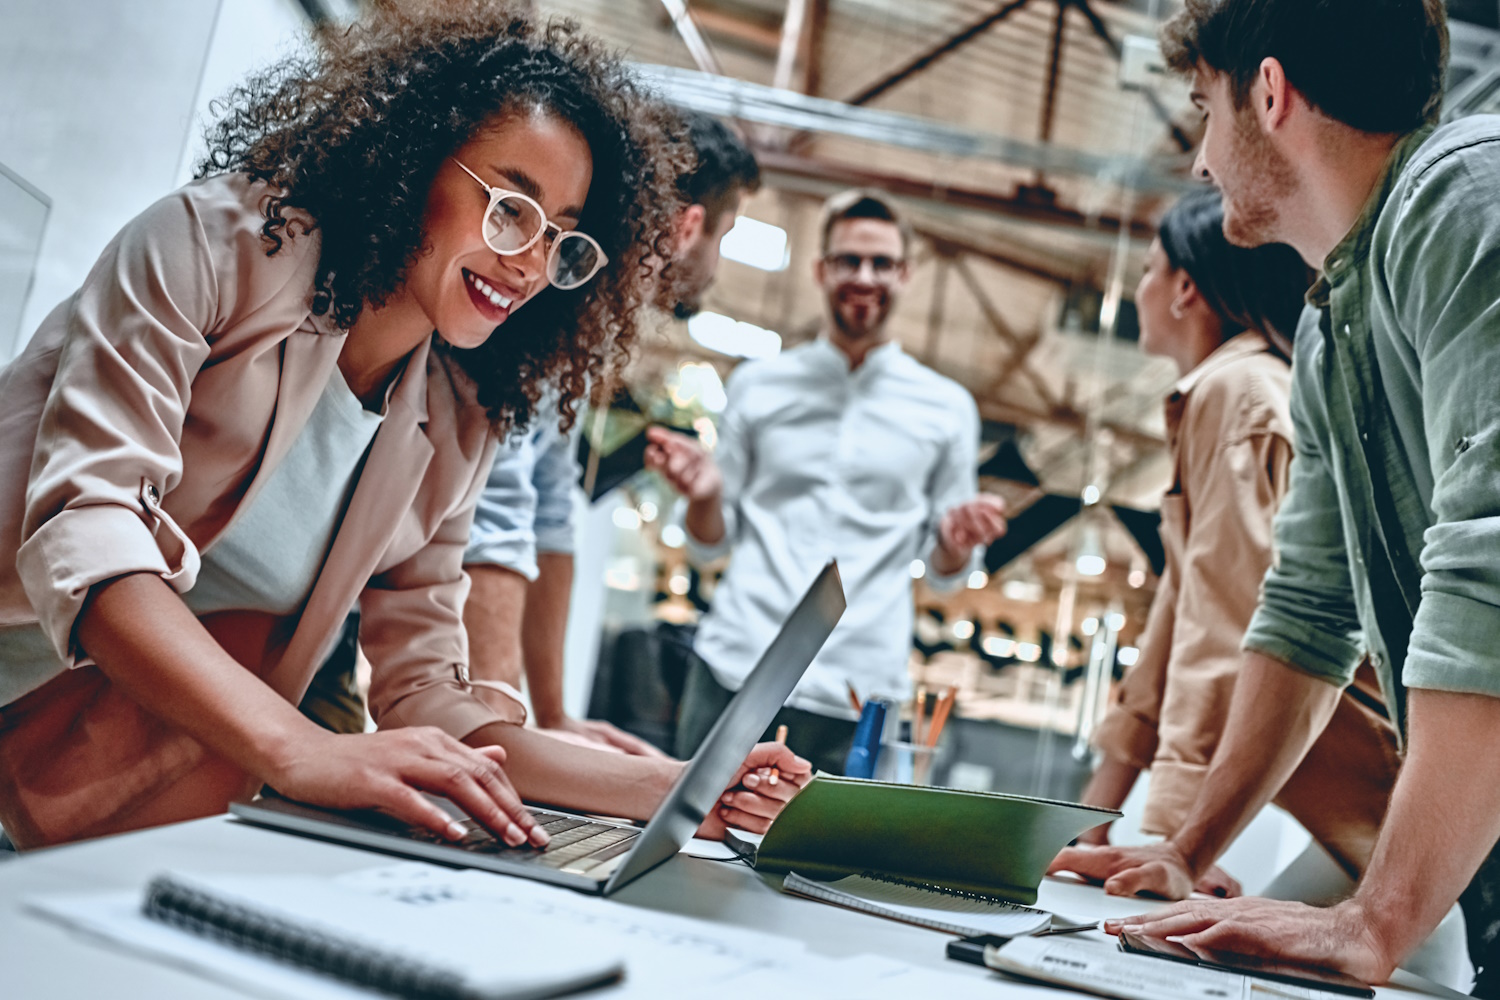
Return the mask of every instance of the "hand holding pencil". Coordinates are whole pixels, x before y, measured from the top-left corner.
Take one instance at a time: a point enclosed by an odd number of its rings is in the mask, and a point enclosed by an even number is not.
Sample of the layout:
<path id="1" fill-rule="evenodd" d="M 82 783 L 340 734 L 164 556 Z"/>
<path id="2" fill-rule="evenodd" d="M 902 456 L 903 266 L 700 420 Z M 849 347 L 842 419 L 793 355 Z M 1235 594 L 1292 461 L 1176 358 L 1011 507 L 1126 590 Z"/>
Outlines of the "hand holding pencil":
<path id="1" fill-rule="evenodd" d="M 726 828 L 731 826 L 763 834 L 781 810 L 812 777 L 813 769 L 810 762 L 794 754 L 782 742 L 760 743 L 752 750 L 720 799 L 718 806 L 699 829 L 698 836 L 708 839 L 721 839 Z M 772 769 L 776 774 L 776 782 L 772 783 L 770 776 Z"/>

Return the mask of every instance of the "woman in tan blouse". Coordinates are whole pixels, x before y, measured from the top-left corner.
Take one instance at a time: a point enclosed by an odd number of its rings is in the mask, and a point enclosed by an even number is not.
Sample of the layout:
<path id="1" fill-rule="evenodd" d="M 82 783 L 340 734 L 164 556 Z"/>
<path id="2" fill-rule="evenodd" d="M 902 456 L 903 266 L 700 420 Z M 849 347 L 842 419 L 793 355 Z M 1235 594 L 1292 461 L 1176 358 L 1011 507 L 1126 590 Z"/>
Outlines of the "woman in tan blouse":
<path id="1" fill-rule="evenodd" d="M 1207 190 L 1184 197 L 1164 217 L 1136 295 L 1143 352 L 1172 359 L 1183 375 L 1166 399 L 1166 427 L 1173 464 L 1173 484 L 1163 499 L 1161 534 L 1168 559 L 1140 646 L 1140 659 L 1121 682 L 1095 740 L 1103 758 L 1082 798 L 1089 804 L 1118 808 L 1144 769 L 1151 771 L 1142 831 L 1172 836 L 1193 804 L 1227 719 L 1243 637 L 1258 600 L 1260 581 L 1274 558 L 1272 520 L 1286 487 L 1291 454 L 1289 348 L 1311 276 L 1295 252 L 1281 245 L 1249 250 L 1229 246 L 1223 235 L 1219 193 Z M 1372 674 L 1366 669 L 1344 697 L 1327 729 L 1277 799 L 1353 879 L 1368 862 L 1397 768 L 1395 734 L 1383 714 Z M 1215 867 L 1197 888 L 1221 895 L 1238 894 L 1238 883 Z M 1084 845 L 1108 844 L 1106 825 L 1079 838 Z M 1067 868 L 1066 855 L 1053 868 Z"/>
<path id="2" fill-rule="evenodd" d="M 316 54 L 285 61 L 235 91 L 197 180 L 145 210 L 107 247 L 81 288 L 49 315 L 21 356 L 0 373 L 0 799 L 0 827 L 22 849 L 208 815 L 267 783 L 290 797 L 333 807 L 377 807 L 451 838 L 463 833 L 418 792 L 447 795 L 510 844 L 547 842 L 520 797 L 624 817 L 648 817 L 683 765 L 588 750 L 524 730 L 521 704 L 471 685 L 461 612 L 468 583 L 460 565 L 476 501 L 501 432 L 529 421 L 544 386 L 557 386 L 568 423 L 589 381 L 626 348 L 656 262 L 670 258 L 676 175 L 684 164 L 676 119 L 642 93 L 619 62 L 567 25 L 537 25 L 502 4 L 383 5 L 369 22 L 327 36 Z M 370 705 L 379 733 L 334 736 L 301 716 L 295 707 L 357 600 L 362 612 L 361 643 L 373 666 Z M 721 834 L 726 822 L 761 830 L 810 771 L 783 746 L 762 745 L 745 767 L 776 766 L 789 781 L 736 783 L 701 833 Z"/>

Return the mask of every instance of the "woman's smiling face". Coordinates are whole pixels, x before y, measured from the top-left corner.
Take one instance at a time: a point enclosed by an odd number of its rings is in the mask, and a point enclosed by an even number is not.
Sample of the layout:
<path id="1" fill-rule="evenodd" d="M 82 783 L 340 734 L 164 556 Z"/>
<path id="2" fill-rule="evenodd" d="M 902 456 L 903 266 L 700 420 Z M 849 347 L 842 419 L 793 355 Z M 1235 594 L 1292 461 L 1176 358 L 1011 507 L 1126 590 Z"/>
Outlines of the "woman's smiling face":
<path id="1" fill-rule="evenodd" d="M 586 199 L 592 176 L 592 157 L 587 143 L 573 126 L 544 110 L 509 113 L 471 139 L 440 167 L 427 198 L 422 252 L 407 274 L 405 289 L 445 341 L 458 348 L 477 348 L 513 313 L 547 285 L 546 258 L 551 242 L 545 235 L 522 253 L 507 256 L 496 253 L 483 239 L 482 225 L 490 199 L 488 192 L 453 161 L 461 162 L 489 186 L 524 193 L 540 204 L 549 221 L 566 230 L 574 229 Z"/>

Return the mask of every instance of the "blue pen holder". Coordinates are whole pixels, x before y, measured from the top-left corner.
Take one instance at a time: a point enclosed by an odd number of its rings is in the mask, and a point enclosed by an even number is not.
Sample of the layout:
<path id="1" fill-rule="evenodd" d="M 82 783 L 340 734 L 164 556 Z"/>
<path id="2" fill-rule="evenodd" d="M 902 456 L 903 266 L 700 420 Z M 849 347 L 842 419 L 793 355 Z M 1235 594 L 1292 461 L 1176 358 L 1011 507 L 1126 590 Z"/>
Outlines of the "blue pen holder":
<path id="1" fill-rule="evenodd" d="M 880 751 L 887 708 L 887 703 L 880 699 L 870 698 L 864 703 L 851 748 L 845 762 L 845 776 L 868 779 L 873 777 Z"/>

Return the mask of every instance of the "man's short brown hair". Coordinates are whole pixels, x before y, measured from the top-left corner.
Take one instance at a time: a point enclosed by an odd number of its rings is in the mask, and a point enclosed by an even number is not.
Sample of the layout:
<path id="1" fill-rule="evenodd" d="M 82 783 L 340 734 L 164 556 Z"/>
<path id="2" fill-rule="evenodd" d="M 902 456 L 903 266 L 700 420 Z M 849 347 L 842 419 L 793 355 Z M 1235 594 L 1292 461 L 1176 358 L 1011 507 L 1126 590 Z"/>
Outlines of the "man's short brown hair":
<path id="1" fill-rule="evenodd" d="M 822 209 L 821 234 L 821 253 L 826 256 L 829 250 L 833 227 L 839 222 L 857 219 L 872 219 L 888 222 L 897 227 L 901 238 L 903 256 L 907 255 L 914 240 L 914 231 L 892 202 L 881 193 L 866 189 L 850 189 L 833 196 L 826 201 Z"/>
<path id="2" fill-rule="evenodd" d="M 1186 0 L 1186 7 L 1161 28 L 1162 52 L 1170 68 L 1187 76 L 1202 68 L 1228 76 L 1236 108 L 1244 108 L 1263 59 L 1279 60 L 1289 82 L 1320 112 L 1353 128 L 1370 133 L 1405 133 L 1436 120 L 1440 111 L 1448 54 L 1448 30 L 1444 0 Z"/>

